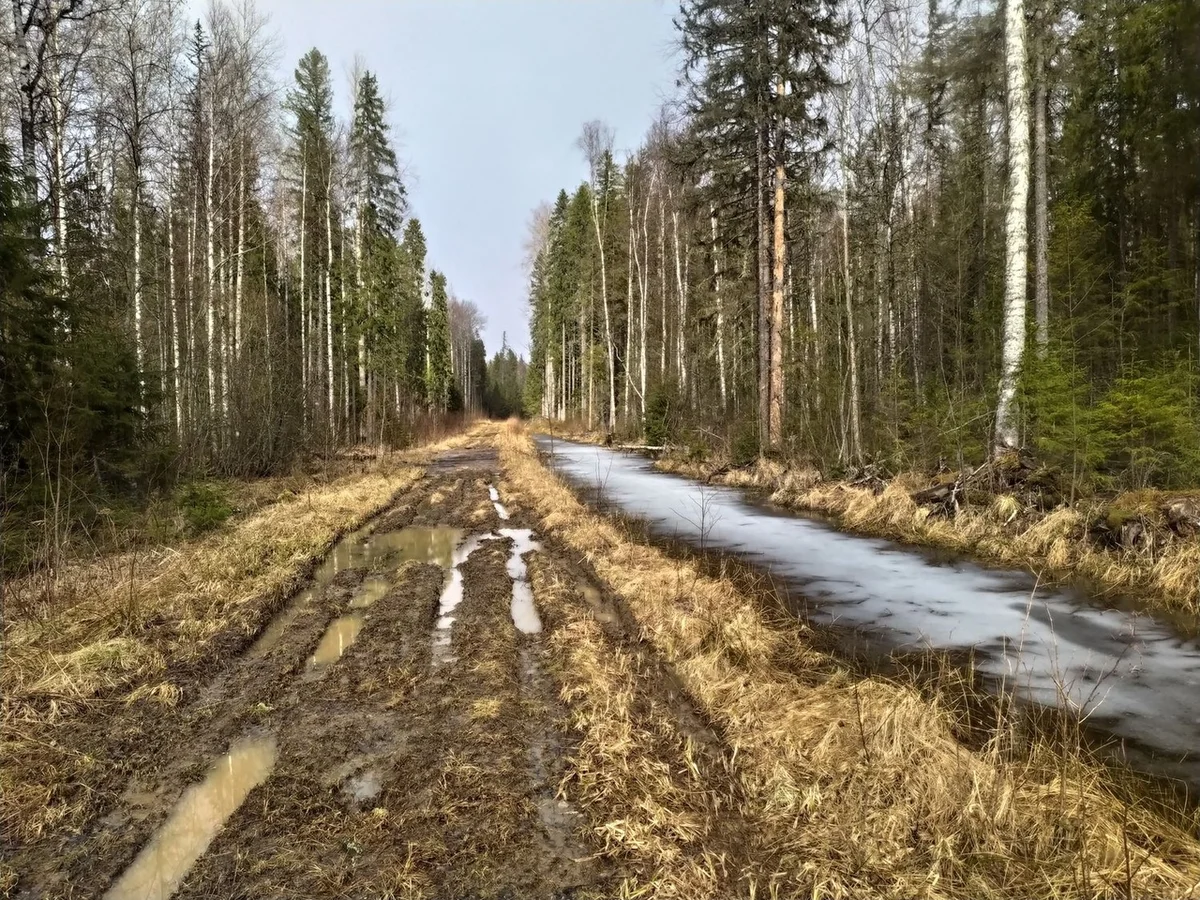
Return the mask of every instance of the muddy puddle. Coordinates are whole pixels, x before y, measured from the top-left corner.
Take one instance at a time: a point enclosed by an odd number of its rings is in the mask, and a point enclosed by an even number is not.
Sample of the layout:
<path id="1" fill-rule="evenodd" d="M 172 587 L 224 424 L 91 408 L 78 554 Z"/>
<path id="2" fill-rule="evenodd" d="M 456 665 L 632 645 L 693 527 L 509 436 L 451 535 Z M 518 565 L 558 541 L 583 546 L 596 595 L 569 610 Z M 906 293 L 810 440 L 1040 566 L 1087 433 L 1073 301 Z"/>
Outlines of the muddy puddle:
<path id="1" fill-rule="evenodd" d="M 1117 739 L 1137 766 L 1200 786 L 1200 641 L 1184 636 L 1168 622 L 1133 610 L 1113 608 L 1074 587 L 1046 588 L 1025 572 L 988 568 L 966 558 L 927 553 L 889 541 L 846 534 L 823 521 L 755 501 L 737 488 L 703 485 L 686 478 L 655 471 L 646 458 L 558 440 L 538 440 L 554 468 L 593 503 L 638 518 L 659 538 L 733 555 L 768 572 L 798 613 L 818 623 L 847 628 L 871 648 L 883 651 L 944 651 L 971 658 L 975 669 L 1002 691 L 1080 715 L 1100 734 Z"/>
<path id="2" fill-rule="evenodd" d="M 391 581 L 385 578 L 373 576 L 365 579 L 362 585 L 352 598 L 349 605 L 351 609 L 366 609 L 384 597 L 391 586 Z"/>
<path id="3" fill-rule="evenodd" d="M 353 645 L 364 624 L 364 615 L 359 611 L 335 618 L 323 635 L 307 665 L 307 672 L 311 675 L 319 674 L 327 667 L 341 658 L 349 647 Z"/>
<path id="4" fill-rule="evenodd" d="M 449 651 L 451 640 L 451 628 L 455 620 L 454 612 L 461 603 L 464 595 L 464 579 L 461 567 L 470 557 L 479 548 L 486 542 L 498 539 L 496 535 L 489 533 L 470 537 L 454 550 L 440 597 L 436 622 L 432 637 L 432 650 L 434 666 L 455 661 Z"/>
<path id="5" fill-rule="evenodd" d="M 514 626 L 522 632 L 528 634 L 539 633 L 542 629 L 542 624 L 534 603 L 532 589 L 527 578 L 527 566 L 524 558 L 526 554 L 542 550 L 541 545 L 533 539 L 532 529 L 500 529 L 500 535 L 512 540 L 512 548 L 506 566 L 507 573 L 512 581 L 511 615 Z"/>
<path id="6" fill-rule="evenodd" d="M 369 576 L 351 599 L 350 607 L 357 610 L 366 609 L 384 596 L 392 582 L 385 576 L 409 561 L 435 564 L 447 569 L 453 562 L 453 553 L 463 536 L 459 529 L 440 526 L 413 526 L 389 532 L 378 532 L 369 526 L 346 536 L 337 543 L 314 573 L 312 582 L 293 597 L 285 607 L 266 627 L 249 652 L 254 656 L 260 656 L 270 651 L 279 641 L 299 615 L 313 605 L 340 571 L 355 568 L 369 568 L 380 570 L 385 574 Z M 322 640 L 336 641 L 337 636 L 332 627 Z M 340 633 L 344 636 L 350 629 L 349 623 L 342 625 Z"/>
<path id="7" fill-rule="evenodd" d="M 505 506 L 500 501 L 500 496 L 497 488 L 489 483 L 488 487 L 490 498 L 497 513 L 498 517 L 502 520 L 508 520 L 510 515 Z"/>
<path id="8" fill-rule="evenodd" d="M 203 781 L 187 789 L 168 818 L 119 879 L 104 895 L 105 900 L 167 900 L 177 889 L 192 866 L 207 849 L 223 825 L 242 803 L 251 790 L 267 778 L 275 764 L 277 751 L 273 736 L 246 737 L 231 746 L 226 754 L 214 763 Z"/>

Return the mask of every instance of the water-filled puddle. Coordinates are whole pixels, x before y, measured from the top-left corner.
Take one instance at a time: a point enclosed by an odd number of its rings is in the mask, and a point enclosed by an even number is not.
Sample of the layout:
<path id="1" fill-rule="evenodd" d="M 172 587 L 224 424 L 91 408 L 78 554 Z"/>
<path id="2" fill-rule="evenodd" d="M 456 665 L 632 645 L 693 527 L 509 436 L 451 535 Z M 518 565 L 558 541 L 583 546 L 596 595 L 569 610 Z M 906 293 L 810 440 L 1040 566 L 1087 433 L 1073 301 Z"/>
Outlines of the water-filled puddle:
<path id="1" fill-rule="evenodd" d="M 293 597 L 286 607 L 269 623 L 251 649 L 251 656 L 260 656 L 270 651 L 279 641 L 302 611 L 310 607 L 336 575 L 344 569 L 377 566 L 385 572 L 393 571 L 408 561 L 432 563 L 448 569 L 452 564 L 453 551 L 462 538 L 461 530 L 442 526 L 428 527 L 415 526 L 388 532 L 375 532 L 372 525 L 348 535 L 337 543 L 314 573 L 312 583 Z M 350 608 L 363 609 L 382 598 L 389 586 L 383 578 L 372 577 L 365 580 L 363 586 L 351 601 Z"/>
<path id="2" fill-rule="evenodd" d="M 736 488 L 703 486 L 691 480 L 654 471 L 649 461 L 602 448 L 557 441 L 540 443 L 551 452 L 556 470 L 607 508 L 643 519 L 652 535 L 734 555 L 771 572 L 772 582 L 794 599 L 797 610 L 814 621 L 853 630 L 887 649 L 970 652 L 976 672 L 994 682 L 998 689 L 1087 716 L 1088 724 L 1120 740 L 1126 749 L 1154 754 L 1153 771 L 1176 774 L 1200 788 L 1200 641 L 1178 632 L 1164 619 L 1096 604 L 1077 588 L 1046 588 L 1026 573 L 986 568 L 965 557 L 938 559 L 890 542 L 838 532 L 825 521 L 761 505 Z"/>
<path id="3" fill-rule="evenodd" d="M 413 526 L 374 537 L 379 547 L 376 558 L 393 553 L 395 558 L 389 557 L 388 562 L 396 567 L 410 561 L 435 564 L 448 569 L 453 563 L 454 550 L 462 540 L 463 534 L 461 530 L 444 526 Z"/>
<path id="4" fill-rule="evenodd" d="M 525 634 L 537 633 L 542 630 L 542 624 L 534 603 L 532 591 L 527 579 L 527 568 L 524 557 L 528 553 L 542 549 L 540 544 L 533 540 L 531 529 L 500 529 L 500 535 L 512 539 L 513 545 L 506 567 L 507 573 L 513 582 L 512 589 L 511 614 L 514 625 Z"/>
<path id="5" fill-rule="evenodd" d="M 615 616 L 606 606 L 600 590 L 586 578 L 578 578 L 576 587 L 598 621 L 604 623 L 611 623 L 617 620 Z"/>
<path id="6" fill-rule="evenodd" d="M 368 577 L 362 584 L 359 589 L 351 599 L 350 604 L 350 609 L 366 609 L 384 597 L 391 586 L 391 582 L 385 578 L 377 577 Z"/>
<path id="7" fill-rule="evenodd" d="M 243 738 L 233 744 L 226 755 L 214 763 L 203 782 L 188 789 L 182 796 L 170 816 L 119 879 L 104 895 L 105 900 L 166 900 L 177 890 L 190 868 L 209 846 L 222 826 L 241 804 L 252 789 L 266 780 L 276 761 L 277 751 L 274 737 Z"/>
<path id="8" fill-rule="evenodd" d="M 346 795 L 355 803 L 362 803 L 369 800 L 373 800 L 380 793 L 382 786 L 381 774 L 375 769 L 369 769 L 350 778 L 343 788 Z"/>
<path id="9" fill-rule="evenodd" d="M 439 601 L 438 616 L 432 638 L 432 648 L 434 665 L 453 661 L 448 652 L 450 641 L 450 630 L 454 620 L 454 611 L 463 600 L 464 584 L 461 566 L 485 542 L 497 539 L 495 534 L 488 533 L 471 537 L 457 548 L 452 556 L 452 564 L 447 575 Z"/>
<path id="10" fill-rule="evenodd" d="M 510 517 L 508 512 L 504 505 L 500 502 L 500 497 L 498 491 L 494 485 L 489 484 L 488 487 L 490 498 L 494 506 L 498 516 L 502 520 L 508 520 Z"/>
<path id="11" fill-rule="evenodd" d="M 338 617 L 330 624 L 308 662 L 309 673 L 315 673 L 340 659 L 355 641 L 364 624 L 363 613 L 355 612 Z"/>

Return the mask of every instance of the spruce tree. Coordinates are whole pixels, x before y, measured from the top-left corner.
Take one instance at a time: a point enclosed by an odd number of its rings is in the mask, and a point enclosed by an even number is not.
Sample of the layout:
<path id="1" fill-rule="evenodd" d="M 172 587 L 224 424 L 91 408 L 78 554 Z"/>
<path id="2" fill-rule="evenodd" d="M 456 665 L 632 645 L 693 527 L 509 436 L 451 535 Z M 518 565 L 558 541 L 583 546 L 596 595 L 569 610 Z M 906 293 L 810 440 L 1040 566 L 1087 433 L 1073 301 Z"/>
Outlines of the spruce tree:
<path id="1" fill-rule="evenodd" d="M 431 304 L 428 316 L 427 345 L 427 394 L 430 407 L 434 412 L 445 412 L 450 408 L 453 377 L 451 362 L 448 299 L 446 277 L 440 272 L 432 271 L 430 275 L 431 287 Z"/>

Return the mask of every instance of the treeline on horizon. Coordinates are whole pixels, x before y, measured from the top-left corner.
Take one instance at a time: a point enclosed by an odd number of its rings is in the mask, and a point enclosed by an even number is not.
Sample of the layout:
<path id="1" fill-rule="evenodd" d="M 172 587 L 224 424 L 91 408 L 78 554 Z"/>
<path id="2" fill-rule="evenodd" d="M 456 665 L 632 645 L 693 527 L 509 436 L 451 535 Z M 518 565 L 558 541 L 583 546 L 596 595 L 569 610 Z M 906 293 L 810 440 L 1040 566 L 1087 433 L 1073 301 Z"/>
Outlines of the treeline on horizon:
<path id="1" fill-rule="evenodd" d="M 1177 0 L 1016 0 L 972 5 L 906 0 L 684 0 L 675 21 L 683 58 L 679 93 L 635 152 L 615 160 L 612 131 L 599 121 L 585 124 L 579 143 L 588 177 L 536 213 L 530 291 L 532 346 L 525 404 L 530 412 L 701 448 L 725 447 L 740 461 L 768 452 L 810 460 L 828 471 L 962 467 L 1021 446 L 1058 468 L 1079 487 L 1183 486 L 1200 482 L 1200 411 L 1197 406 L 1200 298 L 1200 7 Z"/>
<path id="2" fill-rule="evenodd" d="M 478 308 L 451 295 L 446 274 L 430 268 L 421 224 L 408 208 L 402 169 L 388 127 L 384 85 L 357 59 L 348 78 L 347 120 L 338 119 L 330 63 L 317 48 L 304 53 L 287 82 L 277 75 L 280 54 L 253 3 L 213 3 L 199 22 L 186 20 L 184 4 L 163 0 L 15 0 L 4 28 L 3 131 L 0 135 L 0 520 L 3 564 L 51 560 L 72 531 L 104 525 L 100 509 L 153 493 L 196 474 L 256 475 L 282 471 L 303 455 L 356 444 L 401 446 L 456 411 L 509 413 L 519 401 L 523 364 L 506 345 L 494 356 L 498 383 L 489 386 Z"/>

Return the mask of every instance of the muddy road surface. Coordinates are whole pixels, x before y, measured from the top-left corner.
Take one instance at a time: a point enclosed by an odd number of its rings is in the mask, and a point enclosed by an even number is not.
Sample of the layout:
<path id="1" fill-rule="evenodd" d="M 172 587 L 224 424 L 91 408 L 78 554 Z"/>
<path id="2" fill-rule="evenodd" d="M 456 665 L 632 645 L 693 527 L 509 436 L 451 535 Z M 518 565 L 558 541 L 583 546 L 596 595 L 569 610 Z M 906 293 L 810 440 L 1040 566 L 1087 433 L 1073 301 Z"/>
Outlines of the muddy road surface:
<path id="1" fill-rule="evenodd" d="M 102 897 L 118 900 L 230 897 L 551 897 L 608 895 L 620 873 L 599 856 L 576 807 L 562 789 L 574 740 L 544 660 L 546 636 L 526 571 L 531 555 L 549 555 L 522 509 L 503 501 L 497 450 L 483 441 L 436 457 L 415 489 L 365 527 L 341 540 L 307 586 L 270 620 L 250 646 L 189 691 L 194 699 L 169 716 L 111 718 L 112 733 L 93 740 L 95 753 L 130 754 L 140 763 L 84 832 L 20 848 L 14 860 L 22 877 L 16 897 Z"/>
<path id="2" fill-rule="evenodd" d="M 968 744 L 956 709 L 906 683 L 855 675 L 823 650 L 810 628 L 780 611 L 769 586 L 714 577 L 589 510 L 550 470 L 519 423 L 481 425 L 418 458 L 395 499 L 376 498 L 377 515 L 342 538 L 294 594 L 277 597 L 250 626 L 227 626 L 190 668 L 166 663 L 172 691 L 115 690 L 27 734 L 25 760 L 4 759 L 6 784 L 29 785 L 14 829 L 0 835 L 0 896 L 35 899 L 386 898 L 397 900 L 524 898 L 926 897 L 935 900 L 1194 896 L 1200 877 L 1200 818 L 1120 779 L 1065 743 L 1013 743 L 1022 733 L 997 727 L 992 744 Z"/>

